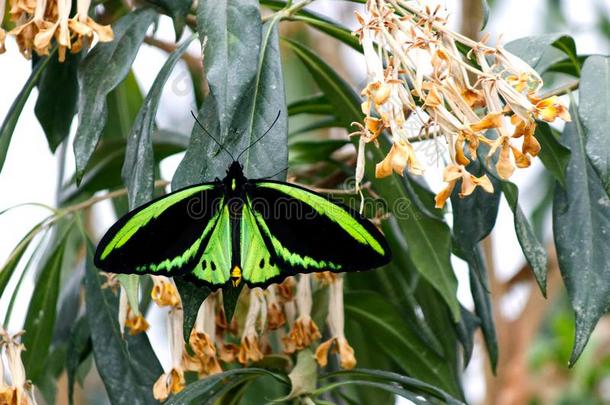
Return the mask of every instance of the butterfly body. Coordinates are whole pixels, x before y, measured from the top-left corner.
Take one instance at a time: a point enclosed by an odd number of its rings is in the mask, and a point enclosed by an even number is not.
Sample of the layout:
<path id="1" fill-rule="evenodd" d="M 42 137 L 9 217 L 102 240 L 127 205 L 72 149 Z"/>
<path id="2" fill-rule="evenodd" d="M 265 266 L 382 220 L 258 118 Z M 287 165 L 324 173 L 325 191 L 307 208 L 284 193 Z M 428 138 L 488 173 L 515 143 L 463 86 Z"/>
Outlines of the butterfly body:
<path id="1" fill-rule="evenodd" d="M 152 201 L 128 213 L 112 226 L 100 242 L 95 257 L 95 264 L 102 270 L 118 273 L 153 274 L 173 276 L 184 275 L 192 282 L 215 289 L 228 286 L 237 287 L 243 282 L 251 286 L 263 287 L 297 273 L 329 271 L 335 272 L 368 270 L 388 263 L 392 255 L 383 235 L 367 220 L 354 210 L 304 188 L 283 182 L 261 179 L 253 180 L 246 178 L 240 164 L 235 161 L 228 168 L 225 178 L 184 188 Z"/>

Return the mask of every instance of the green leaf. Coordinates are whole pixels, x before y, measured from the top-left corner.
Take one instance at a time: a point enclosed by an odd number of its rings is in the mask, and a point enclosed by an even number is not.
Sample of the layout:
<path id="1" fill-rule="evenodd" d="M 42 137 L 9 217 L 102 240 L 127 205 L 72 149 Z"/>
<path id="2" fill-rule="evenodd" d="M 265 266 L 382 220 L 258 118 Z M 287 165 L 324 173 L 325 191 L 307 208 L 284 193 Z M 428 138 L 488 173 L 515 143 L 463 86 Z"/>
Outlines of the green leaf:
<path id="1" fill-rule="evenodd" d="M 297 100 L 289 104 L 287 108 L 289 116 L 300 114 L 317 114 L 332 115 L 334 112 L 334 108 L 329 102 L 324 94 L 320 93 Z"/>
<path id="2" fill-rule="evenodd" d="M 535 136 L 542 147 L 538 156 L 546 168 L 562 186 L 565 186 L 565 171 L 570 158 L 570 150 L 561 143 L 554 134 L 548 123 L 538 121 Z"/>
<path id="3" fill-rule="evenodd" d="M 455 188 L 451 196 L 451 203 L 453 214 L 453 225 L 454 243 L 461 251 L 463 255 L 469 256 L 478 243 L 490 234 L 495 224 L 498 212 L 501 194 L 501 185 L 499 181 L 492 176 L 488 176 L 494 187 L 494 193 L 489 193 L 478 187 L 474 190 L 473 194 L 465 198 L 459 196 L 459 186 L 461 182 Z M 484 175 L 486 172 L 483 164 L 478 161 L 473 161 L 467 168 L 469 172 L 478 177 Z"/>
<path id="4" fill-rule="evenodd" d="M 513 212 L 515 229 L 521 248 L 528 262 L 534 273 L 537 282 L 543 295 L 546 297 L 547 263 L 548 262 L 546 250 L 537 237 L 525 215 L 518 204 L 519 195 L 519 191 L 516 185 L 507 181 L 502 183 L 502 190 L 510 208 Z"/>
<path id="5" fill-rule="evenodd" d="M 200 403 L 204 400 L 209 404 L 219 393 L 223 393 L 227 390 L 240 384 L 247 380 L 264 376 L 271 376 L 276 380 L 288 384 L 288 379 L 283 375 L 271 372 L 267 370 L 259 368 L 240 368 L 209 376 L 188 385 L 180 392 L 170 397 L 164 405 L 181 405 L 187 403 Z"/>
<path id="6" fill-rule="evenodd" d="M 351 30 L 344 26 L 340 23 L 317 13 L 302 9 L 301 9 L 292 16 L 290 20 L 303 22 L 335 38 L 359 52 L 362 52 L 362 48 L 356 36 L 352 35 Z M 273 10 L 277 11 L 285 8 L 287 4 L 285 1 L 277 0 L 262 0 L 261 4 Z"/>
<path id="7" fill-rule="evenodd" d="M 408 328 L 394 306 L 383 296 L 371 291 L 351 292 L 345 294 L 345 308 L 346 318 L 356 320 L 364 330 L 374 331 L 370 341 L 372 346 L 368 350 L 381 350 L 410 375 L 454 393 L 459 393 L 460 389 L 449 374 L 445 360 L 434 353 L 419 337 L 412 329 Z"/>
<path id="8" fill-rule="evenodd" d="M 375 180 L 375 189 L 393 210 L 410 248 L 410 255 L 417 269 L 441 294 L 451 309 L 454 319 L 458 320 L 460 316 L 460 308 L 456 297 L 457 283 L 450 261 L 451 239 L 449 227 L 442 220 L 427 215 L 421 211 L 406 192 L 403 179 L 395 175 Z M 286 39 L 286 43 L 302 61 L 326 96 L 335 108 L 337 117 L 341 120 L 344 128 L 350 128 L 352 122 L 362 120 L 360 105 L 361 100 L 350 86 L 329 66 L 310 50 L 300 44 Z M 384 150 L 389 150 L 388 140 L 380 137 L 382 148 L 368 148 L 367 153 L 366 178 L 375 179 L 374 171 L 375 165 L 385 157 Z"/>
<path id="9" fill-rule="evenodd" d="M 54 48 L 50 55 L 34 67 L 26 83 L 13 102 L 0 127 L 0 173 L 4 165 L 12 137 L 20 115 L 32 90 L 40 78 L 43 72 L 46 68 L 51 58 L 55 58 L 56 48 Z"/>
<path id="10" fill-rule="evenodd" d="M 69 232 L 65 232 L 58 240 L 53 250 L 43 266 L 37 280 L 27 312 L 24 328 L 27 332 L 24 336 L 23 342 L 27 349 L 22 356 L 23 361 L 28 378 L 37 383 L 42 375 L 49 352 L 55 322 L 60 283 L 60 278 L 66 239 Z"/>
<path id="11" fill-rule="evenodd" d="M 67 52 L 65 62 L 60 62 L 56 56 L 48 56 L 49 64 L 42 74 L 38 86 L 38 96 L 34 111 L 46 135 L 50 150 L 54 152 L 61 142 L 68 137 L 73 119 L 77 109 L 78 90 L 77 69 L 82 58 L 83 52 L 76 54 Z M 37 63 L 43 63 L 40 59 Z"/>
<path id="12" fill-rule="evenodd" d="M 362 378 L 370 379 L 376 381 L 380 381 L 397 384 L 419 395 L 424 395 L 429 398 L 436 398 L 442 400 L 448 404 L 462 404 L 462 402 L 454 398 L 450 395 L 437 387 L 417 379 L 386 371 L 359 368 L 357 369 L 333 372 L 320 376 L 320 380 L 333 379 L 339 379 L 343 378 L 351 380 Z M 429 401 L 424 402 L 429 404 Z"/>
<path id="13" fill-rule="evenodd" d="M 481 31 L 485 29 L 489 20 L 490 12 L 490 8 L 489 4 L 487 0 L 481 0 L 481 5 L 483 12 L 483 19 L 481 29 Z"/>
<path id="14" fill-rule="evenodd" d="M 552 65 L 568 56 L 576 72 L 580 75 L 580 63 L 573 38 L 567 35 L 559 34 L 544 34 L 544 35 L 524 37 L 510 42 L 504 46 L 508 51 L 518 56 L 541 74 L 547 71 Z"/>
<path id="15" fill-rule="evenodd" d="M 479 318 L 481 322 L 481 328 L 490 360 L 491 368 L 495 375 L 497 366 L 498 354 L 498 346 L 497 337 L 493 315 L 493 311 L 489 290 L 487 273 L 485 271 L 485 263 L 479 248 L 477 248 L 469 263 L 469 272 L 470 286 L 473 298 L 476 314 Z"/>
<path id="16" fill-rule="evenodd" d="M 183 333 L 185 342 L 188 342 L 190 337 L 191 332 L 196 320 L 198 312 L 203 302 L 212 291 L 206 287 L 199 287 L 180 276 L 177 276 L 173 278 L 182 302 L 184 316 L 183 323 Z"/>
<path id="17" fill-rule="evenodd" d="M 251 108 L 252 93 L 260 75 L 261 63 L 258 53 L 268 47 L 261 43 L 262 29 L 258 2 L 254 0 L 225 0 L 220 2 L 202 1 L 198 3 L 197 22 L 199 37 L 203 43 L 204 49 L 205 71 L 210 90 L 198 114 L 198 119 L 211 135 L 235 156 L 241 148 L 242 140 L 237 131 L 245 128 L 250 123 L 243 121 L 235 122 L 240 110 Z M 216 177 L 222 178 L 232 159 L 195 123 L 191 137 L 191 142 L 184 158 L 180 163 L 173 178 L 172 185 L 174 189 L 203 181 L 209 181 Z M 277 113 L 277 108 L 272 117 L 265 117 L 271 121 Z M 252 134 L 248 133 L 243 138 L 248 138 Z M 240 68 L 227 68 L 232 66 Z"/>
<path id="18" fill-rule="evenodd" d="M 5 264 L 0 269 L 0 297 L 1 297 L 23 255 L 35 236 L 42 230 L 42 222 L 33 227 L 17 245 L 11 253 Z"/>
<path id="19" fill-rule="evenodd" d="M 609 196 L 610 194 L 610 138 L 609 134 L 610 126 L 610 83 L 610 57 L 600 56 L 591 56 L 586 61 L 583 67 L 579 91 L 579 104 L 578 113 L 581 119 L 586 141 L 586 151 L 591 163 L 597 172 Z"/>
<path id="20" fill-rule="evenodd" d="M 175 40 L 177 43 L 183 34 L 186 23 L 186 18 L 191 9 L 193 2 L 190 0 L 145 0 L 149 3 L 157 7 L 163 13 L 172 18 L 175 32 Z"/>
<path id="21" fill-rule="evenodd" d="M 283 400 L 294 399 L 300 396 L 310 394 L 316 389 L 317 375 L 317 364 L 313 352 L 309 349 L 298 351 L 296 364 L 288 376 L 291 384 L 291 390 L 287 397 L 283 398 Z"/>
<path id="22" fill-rule="evenodd" d="M 138 298 L 139 294 L 139 283 L 140 275 L 134 274 L 118 274 L 117 278 L 120 284 L 126 295 L 128 303 L 135 316 L 141 315 Z"/>
<path id="23" fill-rule="evenodd" d="M 127 147 L 122 172 L 124 182 L 128 190 L 129 204 L 131 209 L 138 207 L 151 199 L 153 195 L 155 175 L 154 171 L 155 163 L 153 152 L 152 135 L 155 125 L 155 119 L 162 91 L 173 69 L 192 41 L 198 36 L 194 34 L 170 55 L 156 77 L 139 111 L 127 141 Z"/>
<path id="24" fill-rule="evenodd" d="M 113 26 L 114 40 L 110 42 L 97 44 L 89 53 L 79 66 L 78 78 L 80 90 L 79 95 L 79 121 L 74 143 L 77 183 L 82 179 L 87 165 L 95 149 L 106 123 L 107 115 L 106 97 L 127 75 L 136 56 L 148 28 L 156 18 L 156 13 L 149 9 L 139 9 L 124 16 Z"/>
<path id="25" fill-rule="evenodd" d="M 86 314 L 90 330 L 96 367 L 104 384 L 111 403 L 147 404 L 156 403 L 152 395 L 152 387 L 154 382 L 163 371 L 144 333 L 128 338 L 126 345 L 120 332 L 117 319 L 118 315 L 118 299 L 110 289 L 103 289 L 100 276 L 93 264 L 93 247 L 89 246 L 87 254 L 87 266 L 85 280 L 86 304 L 87 310 Z"/>
<path id="26" fill-rule="evenodd" d="M 319 141 L 305 141 L 295 142 L 289 145 L 290 155 L 290 165 L 311 164 L 329 160 L 332 153 L 350 143 L 346 140 L 321 140 Z"/>
<path id="27" fill-rule="evenodd" d="M 567 124 L 562 136 L 562 142 L 571 149 L 571 156 L 566 173 L 566 188 L 556 186 L 553 207 L 553 228 L 560 268 L 576 318 L 575 342 L 570 360 L 570 365 L 574 364 L 582 352 L 597 322 L 610 306 L 610 245 L 599 241 L 607 241 L 610 234 L 610 199 L 598 174 L 587 157 L 585 149 L 586 133 L 578 114 L 574 111 L 575 106 L 571 113 L 573 122 Z"/>
<path id="28" fill-rule="evenodd" d="M 106 123 L 102 132 L 102 139 L 127 139 L 130 131 L 144 100 L 142 93 L 132 70 L 130 70 L 126 77 L 106 97 L 108 113 Z M 91 164 L 92 157 L 89 164 Z"/>
<path id="29" fill-rule="evenodd" d="M 68 383 L 68 398 L 71 405 L 74 403 L 73 397 L 77 371 L 79 367 L 86 359 L 90 355 L 92 351 L 91 335 L 88 323 L 86 317 L 82 317 L 77 320 L 72 329 L 69 340 L 68 345 L 66 361 L 66 371 Z"/>

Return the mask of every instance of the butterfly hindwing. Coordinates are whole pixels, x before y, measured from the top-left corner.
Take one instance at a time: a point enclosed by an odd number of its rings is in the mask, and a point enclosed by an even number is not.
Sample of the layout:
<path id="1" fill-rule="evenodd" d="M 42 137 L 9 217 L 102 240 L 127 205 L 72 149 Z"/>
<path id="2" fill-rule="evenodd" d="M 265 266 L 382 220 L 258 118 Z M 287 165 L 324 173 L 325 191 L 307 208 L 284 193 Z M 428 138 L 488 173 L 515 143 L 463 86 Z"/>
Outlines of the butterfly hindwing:
<path id="1" fill-rule="evenodd" d="M 240 227 L 240 251 L 242 274 L 243 279 L 251 286 L 265 285 L 270 280 L 274 280 L 281 276 L 281 272 L 276 260 L 275 256 L 269 248 L 269 244 L 264 237 L 254 213 L 251 208 L 251 200 L 247 199 L 246 203 L 243 206 Z"/>
<path id="2" fill-rule="evenodd" d="M 385 239 L 372 223 L 350 208 L 304 188 L 285 183 L 272 181 L 250 181 L 247 190 L 248 197 L 252 200 L 251 206 L 253 215 L 267 244 L 279 261 L 278 266 L 286 273 L 326 271 L 355 271 L 372 269 L 388 263 L 392 255 Z"/>
<path id="3" fill-rule="evenodd" d="M 221 186 L 216 183 L 207 183 L 179 190 L 152 201 L 130 212 L 113 225 L 104 236 L 98 246 L 95 257 L 95 265 L 102 270 L 117 273 L 132 273 L 141 274 L 145 273 L 173 275 L 180 274 L 193 269 L 197 263 L 210 232 L 222 200 L 223 191 Z"/>
<path id="4" fill-rule="evenodd" d="M 230 277 L 230 273 L 232 261 L 232 230 L 228 204 L 222 204 L 222 208 L 218 211 L 217 218 L 215 218 L 212 232 L 209 237 L 203 253 L 198 263 L 188 277 L 195 282 L 204 284 L 214 288 L 226 284 Z"/>

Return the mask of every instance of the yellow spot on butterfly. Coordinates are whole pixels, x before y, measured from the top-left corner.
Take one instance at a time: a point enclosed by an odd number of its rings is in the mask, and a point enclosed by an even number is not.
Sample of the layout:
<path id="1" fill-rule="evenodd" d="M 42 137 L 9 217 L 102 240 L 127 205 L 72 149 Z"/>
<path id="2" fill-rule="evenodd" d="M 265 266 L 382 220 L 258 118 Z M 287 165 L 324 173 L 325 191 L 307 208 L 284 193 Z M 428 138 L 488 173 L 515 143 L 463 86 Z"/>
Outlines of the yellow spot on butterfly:
<path id="1" fill-rule="evenodd" d="M 236 189 L 236 180 L 234 179 L 233 178 L 231 187 L 233 191 Z"/>
<path id="2" fill-rule="evenodd" d="M 242 278 L 242 272 L 239 266 L 236 265 L 232 270 L 231 273 L 231 280 L 233 287 L 237 287 L 240 283 Z"/>

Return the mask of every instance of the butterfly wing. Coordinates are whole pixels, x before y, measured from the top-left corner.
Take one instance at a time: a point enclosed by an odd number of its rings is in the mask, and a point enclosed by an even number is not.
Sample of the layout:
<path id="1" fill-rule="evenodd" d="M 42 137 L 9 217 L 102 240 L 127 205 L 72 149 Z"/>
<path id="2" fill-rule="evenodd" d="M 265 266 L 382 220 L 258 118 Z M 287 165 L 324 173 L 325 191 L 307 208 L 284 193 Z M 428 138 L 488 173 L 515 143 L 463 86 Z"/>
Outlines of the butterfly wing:
<path id="1" fill-rule="evenodd" d="M 254 222 L 274 265 L 272 268 L 252 265 L 251 269 L 244 267 L 244 279 L 251 285 L 265 285 L 278 280 L 289 274 L 306 272 L 329 271 L 339 272 L 368 270 L 387 264 L 391 258 L 391 253 L 386 240 L 373 224 L 357 212 L 344 205 L 304 188 L 282 182 L 268 181 L 250 181 L 247 187 L 248 207 Z M 252 250 L 256 252 L 254 260 L 267 257 L 256 237 L 251 237 Z"/>
<path id="2" fill-rule="evenodd" d="M 206 183 L 182 189 L 152 201 L 128 213 L 109 229 L 98 245 L 95 257 L 95 263 L 98 268 L 109 272 L 142 274 L 146 273 L 172 276 L 192 270 L 198 265 L 203 250 L 221 216 L 220 212 L 223 204 L 223 186 L 219 183 Z"/>

